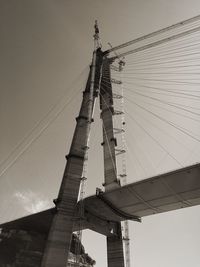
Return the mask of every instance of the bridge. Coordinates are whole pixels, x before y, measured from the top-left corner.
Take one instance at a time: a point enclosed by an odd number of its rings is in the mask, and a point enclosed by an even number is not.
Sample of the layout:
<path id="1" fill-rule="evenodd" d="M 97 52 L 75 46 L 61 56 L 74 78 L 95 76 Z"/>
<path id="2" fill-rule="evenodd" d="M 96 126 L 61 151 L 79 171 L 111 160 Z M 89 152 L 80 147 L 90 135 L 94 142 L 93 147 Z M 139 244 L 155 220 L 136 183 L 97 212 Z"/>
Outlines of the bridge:
<path id="1" fill-rule="evenodd" d="M 174 122 L 172 116 L 163 117 L 161 112 L 156 112 L 159 108 L 182 118 L 198 123 L 198 105 L 191 106 L 192 100 L 188 105 L 188 99 L 198 101 L 197 83 L 198 71 L 194 71 L 194 67 L 198 67 L 196 54 L 198 50 L 199 16 L 179 23 L 116 47 L 103 51 L 100 44 L 98 24 L 95 24 L 94 40 L 95 47 L 91 66 L 83 97 L 80 113 L 76 119 L 77 123 L 70 151 L 66 157 L 67 162 L 58 196 L 54 201 L 55 207 L 37 214 L 1 224 L 2 229 L 17 229 L 38 231 L 42 229 L 49 234 L 41 266 L 65 266 L 72 235 L 72 231 L 77 231 L 80 237 L 82 229 L 90 229 L 107 236 L 108 266 L 124 266 L 123 238 L 121 228 L 121 222 L 129 220 L 140 222 L 144 216 L 149 216 L 155 214 L 193 206 L 199 204 L 200 187 L 199 174 L 199 164 L 194 164 L 184 167 L 181 161 L 162 144 L 158 138 L 141 125 L 140 120 L 133 114 L 126 112 L 123 105 L 125 100 L 136 107 L 136 113 L 141 110 L 149 115 L 142 120 L 148 119 L 150 114 L 165 123 L 193 142 L 199 142 L 198 134 L 194 133 L 194 129 L 185 127 L 185 122 L 178 123 L 178 118 Z M 164 163 L 166 155 L 172 160 L 176 170 L 145 179 L 139 182 L 135 182 L 121 187 L 127 175 L 124 155 L 126 151 L 124 139 L 125 125 L 124 114 L 127 114 L 139 129 L 152 139 L 164 153 L 164 157 L 158 164 Z M 84 185 L 86 178 L 87 161 L 89 145 L 90 129 L 93 122 L 94 107 L 97 97 L 99 97 L 103 132 L 103 140 L 102 144 L 104 156 L 104 183 L 105 193 L 99 188 L 94 196 L 84 198 Z M 129 256 L 128 226 L 125 222 L 125 239 L 126 265 L 130 265 Z M 113 126 L 113 117 L 121 117 L 121 123 L 120 127 Z M 122 167 L 117 174 L 117 156 L 121 157 Z M 138 54 L 128 63 L 123 57 Z M 181 97 L 186 98 L 187 102 L 179 102 Z M 172 102 L 171 98 L 179 98 L 178 102 Z M 134 46 L 126 52 L 125 49 L 130 46 Z M 131 92 L 125 96 L 124 91 Z M 4 167 L 2 174 L 8 169 Z M 119 101 L 115 106 L 113 101 Z M 142 163 L 137 159 L 139 166 Z M 152 93 L 147 95 L 147 90 Z M 77 205 L 78 195 L 80 200 Z M 167 50 L 165 44 L 169 44 Z M 162 88 L 159 86 L 163 81 Z M 159 98 L 157 95 L 165 96 Z M 192 41 L 187 37 L 192 37 Z M 171 57 L 166 59 L 166 55 Z M 150 106 L 154 107 L 153 111 Z M 196 86 L 194 90 L 192 86 Z"/>

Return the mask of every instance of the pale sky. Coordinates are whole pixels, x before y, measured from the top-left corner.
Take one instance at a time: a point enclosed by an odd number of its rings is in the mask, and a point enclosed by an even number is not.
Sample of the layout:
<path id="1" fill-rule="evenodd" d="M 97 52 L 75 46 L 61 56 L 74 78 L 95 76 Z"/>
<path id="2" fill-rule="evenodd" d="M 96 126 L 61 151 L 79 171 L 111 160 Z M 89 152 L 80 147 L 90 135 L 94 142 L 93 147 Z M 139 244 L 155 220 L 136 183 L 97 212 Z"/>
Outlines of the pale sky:
<path id="1" fill-rule="evenodd" d="M 1 86 L 0 95 L 0 120 L 1 124 L 0 147 L 1 176 L 0 181 L 0 207 L 1 217 L 0 222 L 11 220 L 52 206 L 52 199 L 56 198 L 65 164 L 65 156 L 68 152 L 75 123 L 75 118 L 79 110 L 81 98 L 81 92 L 84 88 L 92 55 L 93 43 L 92 37 L 94 20 L 98 19 L 103 49 L 108 49 L 108 41 L 114 46 L 188 18 L 198 15 L 200 11 L 200 4 L 198 0 L 176 0 L 172 1 L 156 0 L 109 1 L 83 0 L 66 1 L 40 0 L 0 0 L 0 82 Z M 198 267 L 200 262 L 200 256 L 198 247 L 200 242 L 200 207 L 191 208 L 145 218 L 141 224 L 135 223 L 130 223 L 131 248 L 131 261 L 133 267 Z M 139 155 L 139 148 L 134 151 L 134 137 L 139 144 L 142 138 L 127 117 L 127 143 L 130 144 L 128 160 L 128 181 L 132 182 L 178 167 L 167 160 L 155 172 L 147 164 L 141 155 L 140 159 L 144 164 L 144 173 L 135 161 L 135 155 Z M 87 189 L 87 195 L 95 194 L 95 187 L 102 187 L 103 173 L 102 155 L 101 140 L 101 128 L 97 106 L 91 139 L 91 147 Z M 106 266 L 106 253 L 105 238 L 87 230 L 83 241 L 87 251 L 97 262 L 96 267 Z M 145 139 L 142 144 L 146 144 L 154 163 L 158 164 L 158 151 L 154 151 L 150 143 Z M 189 153 L 183 157 L 191 163 L 199 162 L 198 157 L 191 158 Z M 191 142 L 191 147 L 197 154 L 200 148 Z M 182 159 L 183 152 L 178 150 L 177 158 Z M 133 112 L 131 104 L 127 103 L 128 112 Z M 67 100 L 69 102 L 66 108 L 60 112 Z M 38 140 L 31 142 L 36 135 Z M 45 117 L 49 110 L 53 111 Z"/>

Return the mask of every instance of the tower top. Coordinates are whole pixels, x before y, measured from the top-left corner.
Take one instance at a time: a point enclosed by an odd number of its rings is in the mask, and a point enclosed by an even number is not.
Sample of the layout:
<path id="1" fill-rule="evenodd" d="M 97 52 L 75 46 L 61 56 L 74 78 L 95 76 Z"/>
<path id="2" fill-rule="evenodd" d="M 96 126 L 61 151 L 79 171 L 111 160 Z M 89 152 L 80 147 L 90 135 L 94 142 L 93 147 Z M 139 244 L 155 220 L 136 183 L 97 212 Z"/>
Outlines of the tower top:
<path id="1" fill-rule="evenodd" d="M 98 35 L 99 33 L 98 23 L 96 19 L 95 21 L 95 25 L 94 26 L 95 30 L 95 34 Z"/>
<path id="2" fill-rule="evenodd" d="M 99 35 L 99 29 L 97 20 L 95 20 L 94 28 L 95 30 L 95 34 L 93 35 L 96 48 L 97 49 L 102 47 Z"/>

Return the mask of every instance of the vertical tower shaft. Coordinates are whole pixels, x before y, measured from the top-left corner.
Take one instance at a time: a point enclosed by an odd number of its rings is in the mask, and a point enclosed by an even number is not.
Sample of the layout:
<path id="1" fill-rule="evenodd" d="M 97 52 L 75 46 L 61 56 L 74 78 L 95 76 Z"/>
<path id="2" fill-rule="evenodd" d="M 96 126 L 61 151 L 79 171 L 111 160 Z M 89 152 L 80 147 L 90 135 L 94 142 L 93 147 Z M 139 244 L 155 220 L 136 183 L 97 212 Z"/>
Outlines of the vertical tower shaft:
<path id="1" fill-rule="evenodd" d="M 108 58 L 104 58 L 102 69 L 102 73 L 100 93 L 100 103 L 101 115 L 103 130 L 103 141 L 102 146 L 103 144 L 104 164 L 104 174 L 105 182 L 104 184 L 105 190 L 108 190 L 119 186 L 117 179 L 117 175 L 116 160 L 115 153 L 116 139 L 114 138 L 113 125 L 113 115 L 114 111 L 113 107 L 113 103 L 112 88 L 110 74 L 110 66 Z"/>
<path id="2" fill-rule="evenodd" d="M 61 185 L 56 203 L 57 212 L 54 216 L 48 238 L 42 262 L 41 267 L 65 267 L 67 263 L 73 228 L 74 215 L 76 208 L 83 168 L 87 147 L 88 149 L 88 141 L 92 119 L 93 110 L 97 87 L 99 84 L 99 70 L 101 66 L 102 53 L 100 49 L 94 50 L 92 63 L 88 80 L 83 96 L 82 104 L 80 110 L 79 115 L 76 119 L 77 122 L 69 154 L 66 156 L 67 160 L 67 163 L 65 168 Z"/>
<path id="3" fill-rule="evenodd" d="M 102 74 L 100 92 L 100 109 L 102 110 L 101 114 L 103 129 L 103 141 L 104 165 L 105 191 L 115 188 L 119 187 L 121 185 L 118 183 L 117 176 L 116 160 L 115 151 L 115 146 L 117 145 L 113 130 L 113 117 L 114 113 L 113 104 L 113 100 L 112 87 L 110 73 L 110 64 L 108 59 L 104 57 L 102 68 Z M 107 237 L 107 257 L 108 267 L 124 267 L 124 260 L 123 243 L 121 229 L 121 225 L 122 224 L 118 223 L 118 231 L 113 236 Z"/>

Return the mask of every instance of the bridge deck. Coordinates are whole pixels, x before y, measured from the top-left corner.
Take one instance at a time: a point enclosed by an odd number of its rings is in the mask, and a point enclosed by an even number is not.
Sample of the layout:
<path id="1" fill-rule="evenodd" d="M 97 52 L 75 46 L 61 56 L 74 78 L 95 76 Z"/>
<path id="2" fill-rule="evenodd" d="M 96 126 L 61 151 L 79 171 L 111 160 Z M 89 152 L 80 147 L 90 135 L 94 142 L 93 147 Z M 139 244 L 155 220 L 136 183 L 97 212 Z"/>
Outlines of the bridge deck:
<path id="1" fill-rule="evenodd" d="M 89 197 L 84 200 L 85 204 L 84 203 L 86 218 L 83 228 L 91 228 L 90 224 L 87 220 L 88 216 L 91 215 L 103 221 L 122 221 L 128 219 L 136 220 L 142 217 L 188 207 L 200 204 L 200 164 L 196 164 L 185 168 L 140 181 L 126 186 L 97 195 Z M 48 232 L 52 219 L 56 209 L 54 208 L 28 216 L 9 222 L 0 225 L 0 228 L 17 229 L 44 231 Z M 95 230 L 94 224 L 92 229 Z"/>

